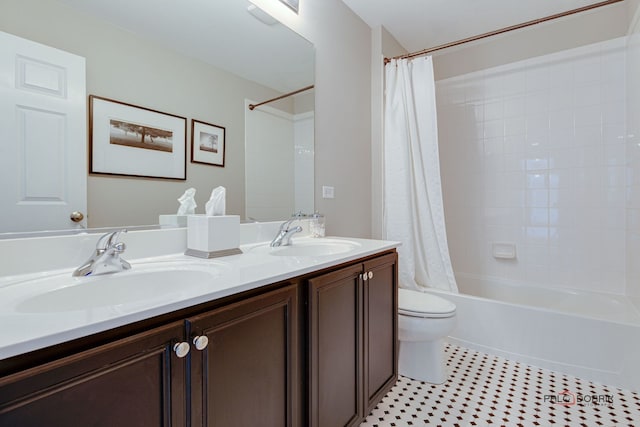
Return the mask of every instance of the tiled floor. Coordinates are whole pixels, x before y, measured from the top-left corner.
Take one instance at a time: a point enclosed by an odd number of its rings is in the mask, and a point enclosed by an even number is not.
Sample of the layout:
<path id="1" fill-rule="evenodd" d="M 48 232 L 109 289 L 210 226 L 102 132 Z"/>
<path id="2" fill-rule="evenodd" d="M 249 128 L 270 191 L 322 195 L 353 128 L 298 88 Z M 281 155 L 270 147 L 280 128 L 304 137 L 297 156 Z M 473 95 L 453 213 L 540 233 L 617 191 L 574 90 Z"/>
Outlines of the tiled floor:
<path id="1" fill-rule="evenodd" d="M 640 427 L 640 396 L 635 393 L 601 385 L 551 371 L 533 367 L 460 347 L 448 345 L 446 349 L 448 356 L 449 379 L 445 384 L 435 385 L 400 377 L 399 381 L 361 425 L 361 427 L 416 426 L 442 426 L 446 427 L 465 426 L 568 426 L 572 427 L 623 426 Z"/>

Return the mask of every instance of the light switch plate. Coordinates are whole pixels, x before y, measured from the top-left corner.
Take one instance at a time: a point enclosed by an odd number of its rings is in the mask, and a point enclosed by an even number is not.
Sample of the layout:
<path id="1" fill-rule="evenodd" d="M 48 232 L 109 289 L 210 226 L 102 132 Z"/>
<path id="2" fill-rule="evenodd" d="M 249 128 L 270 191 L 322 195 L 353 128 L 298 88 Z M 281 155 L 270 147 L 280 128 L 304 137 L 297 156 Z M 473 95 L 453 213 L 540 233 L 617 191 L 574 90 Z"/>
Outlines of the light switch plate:
<path id="1" fill-rule="evenodd" d="M 334 197 L 334 187 L 330 186 L 323 186 L 322 189 L 322 197 L 325 199 L 333 199 Z"/>

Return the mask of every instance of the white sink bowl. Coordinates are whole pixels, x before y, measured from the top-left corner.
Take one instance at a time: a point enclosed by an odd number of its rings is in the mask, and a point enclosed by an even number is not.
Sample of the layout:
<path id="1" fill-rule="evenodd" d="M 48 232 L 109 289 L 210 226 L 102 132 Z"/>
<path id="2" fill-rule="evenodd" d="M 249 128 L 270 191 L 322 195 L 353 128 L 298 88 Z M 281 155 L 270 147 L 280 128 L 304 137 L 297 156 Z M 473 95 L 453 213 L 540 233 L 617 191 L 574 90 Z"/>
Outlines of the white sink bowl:
<path id="1" fill-rule="evenodd" d="M 190 292 L 209 287 L 213 289 L 213 279 L 220 274 L 220 269 L 213 266 L 205 268 L 197 268 L 173 266 L 166 268 L 143 269 L 137 270 L 135 266 L 130 270 L 111 274 L 76 278 L 65 275 L 60 275 L 50 278 L 43 278 L 21 284 L 26 287 L 42 285 L 50 289 L 43 292 L 34 292 L 16 305 L 15 311 L 25 313 L 47 313 L 106 308 L 125 311 L 144 305 L 149 306 L 164 302 L 170 302 Z"/>
<path id="2" fill-rule="evenodd" d="M 314 257 L 334 255 L 346 253 L 354 250 L 361 246 L 359 243 L 353 241 L 340 239 L 312 238 L 301 238 L 292 240 L 290 245 L 277 247 L 272 247 L 268 244 L 263 244 L 253 247 L 250 252 L 266 253 L 276 256 L 299 256 Z"/>

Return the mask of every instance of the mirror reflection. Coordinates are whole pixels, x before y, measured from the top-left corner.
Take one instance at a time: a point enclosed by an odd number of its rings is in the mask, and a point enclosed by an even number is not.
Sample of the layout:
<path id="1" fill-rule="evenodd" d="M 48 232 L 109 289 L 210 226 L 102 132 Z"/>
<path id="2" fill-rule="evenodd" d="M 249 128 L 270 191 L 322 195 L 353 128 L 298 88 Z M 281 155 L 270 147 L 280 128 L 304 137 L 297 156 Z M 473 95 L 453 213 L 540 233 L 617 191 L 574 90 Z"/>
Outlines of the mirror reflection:
<path id="1" fill-rule="evenodd" d="M 24 195 L 25 182 L 36 182 L 46 187 L 60 181 L 81 189 L 85 186 L 86 207 L 69 205 L 63 195 L 57 200 L 36 196 L 28 203 L 39 204 L 38 211 L 50 206 L 63 206 L 65 227 L 31 219 L 20 220 L 0 216 L 0 232 L 30 231 L 54 228 L 132 226 L 158 223 L 158 215 L 177 213 L 178 199 L 189 187 L 196 188 L 196 213 L 202 213 L 213 187 L 227 187 L 227 214 L 239 214 L 243 219 L 274 220 L 288 216 L 295 210 L 313 211 L 313 89 L 248 111 L 247 104 L 265 101 L 313 84 L 314 50 L 310 43 L 245 0 L 171 2 L 167 0 L 140 0 L 135 2 L 106 0 L 5 0 L 0 18 L 0 31 L 65 51 L 85 59 L 84 109 L 88 95 L 96 95 L 186 118 L 186 180 L 151 179 L 87 174 L 86 160 L 90 150 L 80 156 L 84 172 L 81 176 L 70 176 L 63 161 L 57 170 L 49 161 L 40 161 L 62 175 L 56 179 L 31 166 L 16 180 L 5 173 L 2 178 L 14 199 Z M 191 120 L 213 124 L 225 128 L 225 167 L 191 162 Z M 0 127 L 2 150 L 15 142 L 10 136 L 6 119 Z M 42 146 L 57 146 L 46 141 L 59 141 L 48 134 L 40 139 Z M 84 216 L 78 224 L 68 218 L 79 210 Z M 18 151 L 16 164 L 24 160 Z M 79 95 L 70 89 L 69 95 Z"/>

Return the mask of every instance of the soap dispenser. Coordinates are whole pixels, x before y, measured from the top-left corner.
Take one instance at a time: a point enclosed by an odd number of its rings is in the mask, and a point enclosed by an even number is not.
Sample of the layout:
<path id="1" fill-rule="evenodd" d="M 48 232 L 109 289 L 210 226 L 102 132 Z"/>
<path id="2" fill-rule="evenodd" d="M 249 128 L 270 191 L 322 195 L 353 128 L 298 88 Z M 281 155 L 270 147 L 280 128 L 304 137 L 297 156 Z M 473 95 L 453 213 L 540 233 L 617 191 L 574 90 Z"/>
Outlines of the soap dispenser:
<path id="1" fill-rule="evenodd" d="M 316 211 L 311 217 L 310 224 L 310 230 L 312 237 L 325 237 L 325 216 Z"/>

